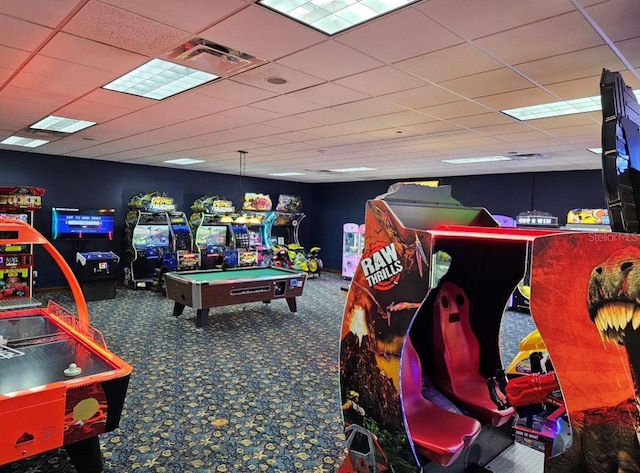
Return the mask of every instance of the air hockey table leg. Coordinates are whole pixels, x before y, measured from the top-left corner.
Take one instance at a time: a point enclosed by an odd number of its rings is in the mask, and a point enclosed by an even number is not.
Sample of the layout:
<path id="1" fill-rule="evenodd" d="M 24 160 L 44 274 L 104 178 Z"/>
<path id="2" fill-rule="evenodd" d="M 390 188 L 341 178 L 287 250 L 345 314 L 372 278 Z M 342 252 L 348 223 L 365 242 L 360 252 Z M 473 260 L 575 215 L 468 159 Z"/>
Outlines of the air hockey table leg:
<path id="1" fill-rule="evenodd" d="M 101 473 L 103 470 L 103 459 L 98 436 L 95 436 L 66 446 L 66 450 L 72 462 L 76 469 L 77 473 Z"/>

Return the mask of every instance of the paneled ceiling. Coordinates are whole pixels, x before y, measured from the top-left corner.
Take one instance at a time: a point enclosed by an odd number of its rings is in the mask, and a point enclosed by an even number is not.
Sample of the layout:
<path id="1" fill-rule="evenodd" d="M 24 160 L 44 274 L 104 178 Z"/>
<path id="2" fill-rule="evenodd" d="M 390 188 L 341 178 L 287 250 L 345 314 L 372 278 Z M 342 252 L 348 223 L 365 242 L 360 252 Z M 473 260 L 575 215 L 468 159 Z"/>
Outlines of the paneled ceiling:
<path id="1" fill-rule="evenodd" d="M 245 151 L 243 173 L 248 176 L 275 178 L 269 174 L 296 171 L 305 174 L 277 179 L 314 183 L 600 168 L 600 156 L 587 150 L 600 147 L 601 111 L 521 122 L 504 114 L 499 110 L 599 95 L 599 79 L 603 68 L 621 72 L 628 86 L 640 90 L 640 0 L 425 0 L 330 37 L 248 0 L 1 0 L 0 5 L 0 141 L 15 134 L 52 140 L 36 149 L 1 144 L 0 149 L 230 174 L 240 174 L 240 150 Z M 261 60 L 244 70 L 229 73 L 215 81 L 161 101 L 106 90 L 101 87 L 152 58 L 160 58 L 195 37 L 256 57 Z M 49 115 L 93 121 L 98 124 L 72 135 L 29 131 L 29 126 Z M 497 155 L 516 157 L 509 161 L 451 165 L 442 160 Z M 202 159 L 203 163 L 181 166 L 162 162 L 179 158 Z M 329 170 L 348 167 L 369 167 L 377 170 L 342 174 Z"/>

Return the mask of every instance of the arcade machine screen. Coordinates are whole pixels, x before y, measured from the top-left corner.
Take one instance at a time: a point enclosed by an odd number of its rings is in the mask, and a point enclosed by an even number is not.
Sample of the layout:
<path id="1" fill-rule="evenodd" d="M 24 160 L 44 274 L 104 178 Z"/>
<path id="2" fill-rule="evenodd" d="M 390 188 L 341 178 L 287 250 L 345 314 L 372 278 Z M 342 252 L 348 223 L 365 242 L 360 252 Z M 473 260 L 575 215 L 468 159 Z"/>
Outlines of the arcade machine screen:
<path id="1" fill-rule="evenodd" d="M 146 224 L 138 224 L 133 230 L 133 236 L 132 240 L 134 248 L 139 249 L 144 249 L 150 247 L 165 247 L 169 245 L 169 226 Z"/>
<path id="2" fill-rule="evenodd" d="M 198 247 L 205 248 L 208 246 L 222 247 L 227 246 L 227 233 L 228 227 L 225 225 L 215 226 L 199 227 L 196 237 L 196 243 Z"/>
<path id="3" fill-rule="evenodd" d="M 115 209 L 85 209 L 63 208 L 52 208 L 52 238 L 55 240 L 65 240 L 105 239 L 112 240 L 114 231 L 114 221 Z"/>
<path id="4" fill-rule="evenodd" d="M 608 207 L 612 232 L 640 233 L 640 218 L 638 205 L 640 200 L 640 106 L 631 88 L 626 85 L 620 73 L 604 69 L 601 76 L 600 87 L 603 118 L 602 131 L 602 157 L 605 197 Z"/>

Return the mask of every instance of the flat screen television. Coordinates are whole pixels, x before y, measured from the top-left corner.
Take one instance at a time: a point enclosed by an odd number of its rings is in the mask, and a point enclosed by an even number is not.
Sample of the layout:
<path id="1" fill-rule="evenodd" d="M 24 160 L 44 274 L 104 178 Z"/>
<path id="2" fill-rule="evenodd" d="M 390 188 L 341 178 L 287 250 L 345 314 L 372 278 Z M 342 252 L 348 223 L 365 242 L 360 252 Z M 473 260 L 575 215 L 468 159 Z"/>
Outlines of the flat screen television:
<path id="1" fill-rule="evenodd" d="M 55 206 L 52 210 L 52 240 L 84 240 L 97 239 L 112 240 L 114 232 L 114 223 L 115 209 L 64 208 Z"/>

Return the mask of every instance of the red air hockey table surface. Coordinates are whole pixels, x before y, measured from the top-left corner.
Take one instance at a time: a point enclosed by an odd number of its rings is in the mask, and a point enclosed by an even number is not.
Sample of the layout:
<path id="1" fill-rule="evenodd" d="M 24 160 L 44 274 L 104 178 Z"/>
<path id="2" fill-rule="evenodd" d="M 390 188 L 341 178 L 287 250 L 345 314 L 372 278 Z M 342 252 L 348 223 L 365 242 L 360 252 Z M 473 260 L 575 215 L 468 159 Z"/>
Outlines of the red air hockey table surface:
<path id="1" fill-rule="evenodd" d="M 0 409 L 0 465 L 9 463 L 56 448 L 65 447 L 78 473 L 98 473 L 102 471 L 102 457 L 98 440 L 98 435 L 115 429 L 119 424 L 132 367 L 107 349 L 102 334 L 90 326 L 87 306 L 80 287 L 69 266 L 53 246 L 31 226 L 23 222 L 0 219 L 0 245 L 23 243 L 43 245 L 63 271 L 75 299 L 77 315 L 50 301 L 47 306 L 0 312 Z"/>

